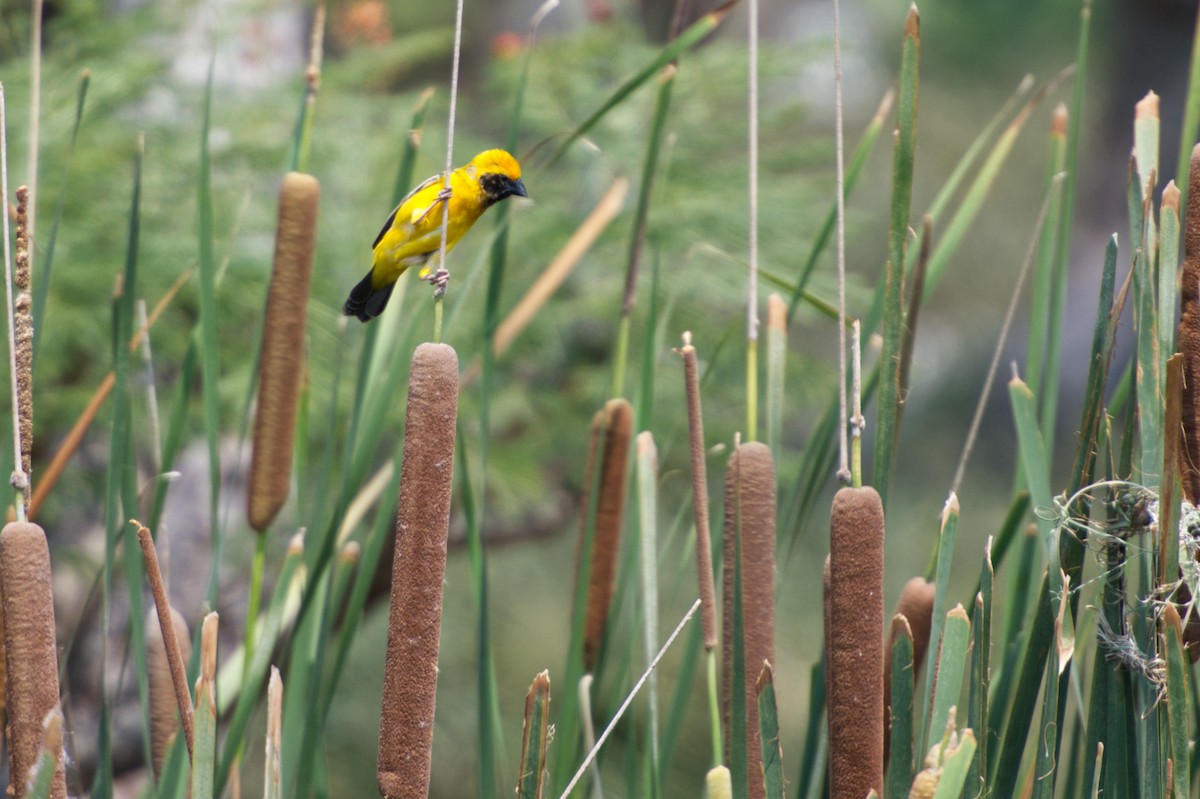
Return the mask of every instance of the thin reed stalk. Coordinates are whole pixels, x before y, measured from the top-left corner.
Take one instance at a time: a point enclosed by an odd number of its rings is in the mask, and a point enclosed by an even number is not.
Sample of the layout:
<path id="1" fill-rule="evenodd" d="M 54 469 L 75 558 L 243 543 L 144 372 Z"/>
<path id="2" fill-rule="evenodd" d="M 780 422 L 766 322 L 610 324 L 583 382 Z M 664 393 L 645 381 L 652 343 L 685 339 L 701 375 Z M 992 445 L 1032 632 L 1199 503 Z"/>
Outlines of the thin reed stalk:
<path id="1" fill-rule="evenodd" d="M 456 351 L 448 345 L 423 343 L 414 352 L 410 371 L 392 576 L 392 591 L 380 726 L 377 777 L 380 794 L 386 798 L 427 796 L 429 787 L 443 591 L 453 472 L 458 393 L 458 361 Z"/>
<path id="2" fill-rule="evenodd" d="M 691 332 L 684 332 L 683 345 L 680 351 L 684 367 L 685 387 L 687 402 L 694 518 L 695 522 L 697 569 L 704 646 L 706 650 L 712 651 L 718 644 L 716 622 L 715 594 L 712 561 L 712 550 L 708 506 L 708 491 L 701 401 L 696 349 L 692 344 Z"/>
<path id="3" fill-rule="evenodd" d="M 830 738 L 830 781 L 832 797 L 859 797 L 883 789 L 883 599 L 882 595 L 884 523 L 882 502 L 873 488 L 867 487 L 859 489 L 843 488 L 835 496 L 831 514 L 828 665 L 830 677 L 829 712 Z"/>
<path id="4" fill-rule="evenodd" d="M 7 684 L 7 745 L 9 757 L 9 796 L 18 799 L 26 797 L 26 780 L 37 761 L 42 742 L 44 718 L 57 706 L 59 699 L 58 667 L 50 556 L 45 535 L 40 526 L 26 522 L 10 522 L 0 532 L 0 591 L 4 620 Z M 50 795 L 57 799 L 66 799 L 66 785 L 60 756 Z"/>
<path id="5" fill-rule="evenodd" d="M 318 181 L 311 176 L 293 172 L 285 176 L 280 192 L 273 270 L 268 291 L 260 364 L 260 386 L 255 421 L 248 490 L 248 517 L 251 527 L 261 533 L 267 529 L 287 499 L 291 475 L 297 404 L 303 371 L 306 313 L 316 234 L 320 189 Z"/>
<path id="6" fill-rule="evenodd" d="M 760 762 L 761 749 L 756 692 L 753 679 L 761 671 L 763 661 L 774 661 L 775 629 L 774 611 L 776 491 L 773 459 L 769 448 L 761 442 L 748 442 L 738 446 L 730 459 L 725 482 L 725 522 L 723 540 L 723 616 L 723 691 L 730 742 L 743 734 L 750 764 L 746 773 L 748 796 L 752 799 L 761 799 L 765 793 Z M 741 685 L 734 679 L 735 655 L 740 648 L 743 653 L 740 667 Z M 736 712 L 734 691 L 739 691 L 744 702 L 744 718 Z M 741 608 L 741 619 L 735 614 L 735 604 Z M 741 646 L 736 639 L 738 629 L 742 634 Z M 734 595 L 740 585 L 740 596 Z"/>

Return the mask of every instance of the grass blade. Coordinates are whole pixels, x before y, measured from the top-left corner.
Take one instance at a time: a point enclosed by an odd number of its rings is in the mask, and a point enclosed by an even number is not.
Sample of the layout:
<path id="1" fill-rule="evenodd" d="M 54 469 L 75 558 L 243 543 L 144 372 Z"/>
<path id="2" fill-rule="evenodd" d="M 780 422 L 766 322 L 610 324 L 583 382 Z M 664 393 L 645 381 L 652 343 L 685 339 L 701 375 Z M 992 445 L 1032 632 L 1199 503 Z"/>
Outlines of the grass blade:
<path id="1" fill-rule="evenodd" d="M 542 795 L 543 779 L 545 768 L 546 749 L 549 739 L 550 680 L 548 671 L 542 671 L 535 678 L 526 697 L 524 729 L 521 757 L 521 765 L 517 791 L 518 799 L 540 799 Z"/>
<path id="2" fill-rule="evenodd" d="M 886 796 L 904 796 L 911 786 L 913 778 L 913 757 L 914 663 L 914 645 L 912 631 L 907 619 L 898 613 L 893 619 L 890 657 L 891 661 L 889 761 L 887 767 Z"/>
<path id="3" fill-rule="evenodd" d="M 780 743 L 778 717 L 772 668 L 768 662 L 764 662 L 762 670 L 756 682 L 756 689 L 758 697 L 759 735 L 761 743 L 761 764 L 766 799 L 783 799 L 782 749 Z"/>
<path id="4" fill-rule="evenodd" d="M 966 665 L 966 657 L 970 642 L 971 624 L 963 607 L 960 603 L 946 613 L 939 655 L 936 666 L 935 689 L 932 702 L 929 730 L 945 729 L 952 708 L 958 704 Z"/>
<path id="5" fill-rule="evenodd" d="M 1167 693 L 1167 711 L 1169 718 L 1171 759 L 1173 766 L 1172 788 L 1176 797 L 1185 797 L 1189 795 L 1189 737 L 1187 709 L 1189 705 L 1188 665 L 1183 648 L 1181 619 L 1174 606 L 1168 603 L 1164 606 L 1163 621 L 1166 629 Z"/>
<path id="6" fill-rule="evenodd" d="M 880 384 L 872 482 L 886 509 L 891 469 L 894 461 L 900 397 L 899 374 L 899 359 L 904 321 L 903 294 L 903 278 L 906 244 L 909 230 L 918 106 L 920 36 L 917 8 L 912 4 L 906 20 L 900 67 L 897 131 L 894 153 L 890 222 L 884 284 L 883 341 L 880 361 L 884 370 Z"/>

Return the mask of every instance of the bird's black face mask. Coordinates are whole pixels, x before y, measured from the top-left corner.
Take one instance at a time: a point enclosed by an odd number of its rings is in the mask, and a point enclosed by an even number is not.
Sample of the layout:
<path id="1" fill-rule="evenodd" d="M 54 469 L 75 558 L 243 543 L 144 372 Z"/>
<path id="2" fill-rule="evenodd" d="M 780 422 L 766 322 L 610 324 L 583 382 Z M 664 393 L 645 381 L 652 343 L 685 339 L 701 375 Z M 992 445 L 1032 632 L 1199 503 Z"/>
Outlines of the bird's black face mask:
<path id="1" fill-rule="evenodd" d="M 519 179 L 513 180 L 503 174 L 495 173 L 487 173 L 480 178 L 480 184 L 490 205 L 513 195 L 524 197 L 528 196 L 523 182 Z"/>

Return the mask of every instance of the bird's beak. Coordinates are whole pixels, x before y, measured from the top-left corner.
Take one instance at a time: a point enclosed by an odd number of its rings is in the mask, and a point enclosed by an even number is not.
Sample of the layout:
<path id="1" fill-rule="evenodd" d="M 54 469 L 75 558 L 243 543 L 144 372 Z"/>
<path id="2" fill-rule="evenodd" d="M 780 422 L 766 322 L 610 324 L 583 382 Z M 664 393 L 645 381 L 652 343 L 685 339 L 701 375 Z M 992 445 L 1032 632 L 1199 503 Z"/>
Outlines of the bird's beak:
<path id="1" fill-rule="evenodd" d="M 523 197 L 528 197 L 525 185 L 520 178 L 514 181 L 511 181 L 508 188 L 510 194 Z"/>

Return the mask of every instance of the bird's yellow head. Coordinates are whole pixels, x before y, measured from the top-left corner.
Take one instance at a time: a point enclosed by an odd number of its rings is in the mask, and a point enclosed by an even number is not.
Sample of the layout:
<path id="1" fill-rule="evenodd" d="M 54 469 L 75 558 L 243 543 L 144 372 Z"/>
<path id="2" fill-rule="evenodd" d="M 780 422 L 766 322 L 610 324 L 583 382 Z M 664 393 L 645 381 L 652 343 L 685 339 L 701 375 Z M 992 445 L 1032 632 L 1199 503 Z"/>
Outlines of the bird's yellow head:
<path id="1" fill-rule="evenodd" d="M 491 205 L 509 196 L 528 196 L 521 178 L 521 168 L 519 162 L 509 153 L 500 149 L 491 149 L 483 152 L 474 157 L 468 166 L 474 173 L 484 194 L 486 203 Z"/>

